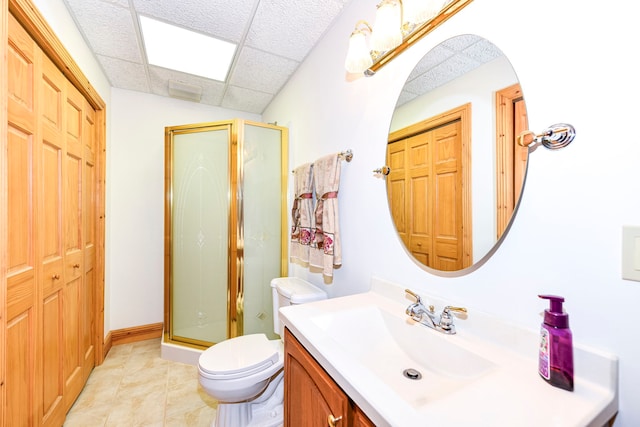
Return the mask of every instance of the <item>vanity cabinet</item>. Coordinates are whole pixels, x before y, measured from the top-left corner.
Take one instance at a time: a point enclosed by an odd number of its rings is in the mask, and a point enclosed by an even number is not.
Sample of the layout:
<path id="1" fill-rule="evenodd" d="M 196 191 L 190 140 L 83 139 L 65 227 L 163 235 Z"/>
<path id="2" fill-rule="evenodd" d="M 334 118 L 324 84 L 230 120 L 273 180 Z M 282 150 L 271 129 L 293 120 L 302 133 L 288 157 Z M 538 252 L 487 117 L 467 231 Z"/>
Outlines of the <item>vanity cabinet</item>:
<path id="1" fill-rule="evenodd" d="M 309 427 L 324 426 L 347 427 L 374 427 L 374 425 L 366 416 L 334 381 L 329 375 L 307 351 L 287 328 L 285 330 L 285 356 L 284 367 L 285 371 L 284 422 L 284 427 Z"/>

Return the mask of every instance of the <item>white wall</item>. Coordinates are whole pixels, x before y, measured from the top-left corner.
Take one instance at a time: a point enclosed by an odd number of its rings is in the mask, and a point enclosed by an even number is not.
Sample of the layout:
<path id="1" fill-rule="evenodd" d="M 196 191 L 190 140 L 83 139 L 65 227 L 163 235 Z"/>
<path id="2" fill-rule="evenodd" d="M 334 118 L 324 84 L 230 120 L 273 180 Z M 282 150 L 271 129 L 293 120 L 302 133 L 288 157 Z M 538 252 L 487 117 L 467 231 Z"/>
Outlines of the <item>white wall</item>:
<path id="1" fill-rule="evenodd" d="M 111 225 L 110 244 L 107 250 L 111 261 L 109 266 L 111 291 L 110 330 L 163 322 L 164 275 L 164 127 L 168 126 L 225 120 L 236 118 L 260 120 L 260 116 L 252 114 L 147 94 L 113 88 L 111 98 L 112 120 L 110 126 L 112 137 L 108 155 L 111 161 L 112 176 L 108 184 L 110 203 L 109 221 Z"/>
<path id="2" fill-rule="evenodd" d="M 640 30 L 634 17 L 635 4 L 628 0 L 611 7 L 599 7 L 579 0 L 476 1 L 371 78 L 348 79 L 343 67 L 348 37 L 358 19 L 372 20 L 377 0 L 362 0 L 351 2 L 337 23 L 263 115 L 263 119 L 290 126 L 291 166 L 312 160 L 324 154 L 349 148 L 354 150 L 354 161 L 343 164 L 340 194 L 343 266 L 334 272 L 333 284 L 324 287 L 333 297 L 367 290 L 373 274 L 419 291 L 440 295 L 454 304 L 466 304 L 536 330 L 539 326 L 545 303 L 536 296 L 542 292 L 564 295 L 575 340 L 617 354 L 620 358 L 620 413 L 615 426 L 629 427 L 640 425 L 640 349 L 637 317 L 640 283 L 621 280 L 621 229 L 623 224 L 640 225 L 640 147 L 632 125 L 638 121 L 635 103 L 640 94 L 632 40 L 640 40 Z M 388 213 L 383 181 L 373 177 L 372 170 L 383 165 L 386 137 L 396 98 L 413 65 L 432 47 L 451 36 L 470 32 L 487 38 L 505 52 L 518 74 L 526 99 L 531 130 L 539 131 L 553 123 L 568 122 L 576 126 L 578 136 L 572 145 L 556 153 L 541 148 L 532 154 L 520 212 L 504 243 L 486 264 L 470 275 L 450 279 L 429 274 L 416 266 L 405 254 L 395 233 Z M 322 285 L 321 277 L 295 265 L 289 271 Z"/>

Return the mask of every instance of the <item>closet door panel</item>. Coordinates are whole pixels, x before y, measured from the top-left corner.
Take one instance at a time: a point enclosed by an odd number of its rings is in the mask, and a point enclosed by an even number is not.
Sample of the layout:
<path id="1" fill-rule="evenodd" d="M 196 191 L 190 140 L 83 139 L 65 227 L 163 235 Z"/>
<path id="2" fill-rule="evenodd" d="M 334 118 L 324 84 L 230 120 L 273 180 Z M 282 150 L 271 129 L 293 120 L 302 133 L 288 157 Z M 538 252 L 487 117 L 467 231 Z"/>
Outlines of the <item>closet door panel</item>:
<path id="1" fill-rule="evenodd" d="M 65 385 L 64 383 L 65 406 L 67 410 L 71 405 L 81 390 L 83 384 L 82 371 L 80 362 L 79 339 L 80 319 L 78 318 L 79 308 L 79 295 L 81 278 L 66 282 L 63 294 L 63 331 L 64 345 L 63 349 L 64 357 L 64 363 L 63 370 Z"/>
<path id="2" fill-rule="evenodd" d="M 7 170 L 8 176 L 8 278 L 28 275 L 32 277 L 35 275 L 35 248 L 32 238 L 35 234 L 35 199 L 33 195 L 33 185 L 32 174 L 34 159 L 33 153 L 34 149 L 33 136 L 18 129 L 13 128 L 10 124 L 7 140 L 8 152 Z"/>
<path id="3" fill-rule="evenodd" d="M 459 120 L 440 127 L 434 130 L 434 208 L 434 247 L 433 268 L 445 271 L 455 271 L 463 268 L 463 250 L 462 181 L 462 151 L 461 124 Z"/>
<path id="4" fill-rule="evenodd" d="M 431 266 L 433 262 L 433 222 L 429 219 L 433 218 L 432 189 L 433 185 L 432 160 L 433 139 L 432 132 L 425 132 L 411 137 L 406 140 L 407 160 L 408 193 L 409 197 L 407 208 L 410 233 L 410 242 L 409 249 L 413 256 L 423 264 Z"/>
<path id="5" fill-rule="evenodd" d="M 410 243 L 407 217 L 409 212 L 408 206 L 408 198 L 405 193 L 407 186 L 406 172 L 407 164 L 406 142 L 403 140 L 389 144 L 387 152 L 387 164 L 390 168 L 390 172 L 387 178 L 387 192 L 391 214 L 395 224 L 397 232 L 407 248 Z"/>
<path id="6" fill-rule="evenodd" d="M 65 414 L 63 402 L 64 385 L 63 374 L 63 293 L 64 288 L 63 239 L 63 205 L 64 113 L 63 107 L 65 78 L 50 60 L 43 55 L 40 88 L 41 99 L 40 118 L 41 139 L 40 150 L 42 176 L 40 180 L 41 190 L 40 227 L 41 231 L 39 242 L 42 248 L 42 277 L 41 281 L 42 293 L 42 344 L 39 354 L 42 368 L 39 375 L 41 379 L 42 395 L 41 407 L 38 412 L 42 418 L 42 425 L 59 425 L 63 422 Z"/>
<path id="7" fill-rule="evenodd" d="M 7 324 L 6 338 L 7 342 L 7 372 L 6 376 L 7 388 L 7 403 L 6 426 L 35 426 L 33 410 L 34 403 L 33 385 L 36 373 L 29 369 L 33 356 L 34 349 L 28 344 L 32 338 L 32 331 L 35 326 L 33 309 L 29 308 L 18 315 L 11 318 Z"/>
<path id="8" fill-rule="evenodd" d="M 9 34 L 7 50 L 7 71 L 8 75 L 7 86 L 8 121 L 17 128 L 34 131 L 35 115 L 34 111 L 35 105 L 35 90 L 34 84 L 35 66 L 35 55 L 36 47 L 34 42 L 10 14 L 9 19 Z"/>
<path id="9" fill-rule="evenodd" d="M 94 329 L 95 309 L 95 296 L 96 282 L 95 278 L 96 236 L 95 224 L 97 223 L 96 208 L 96 191 L 95 184 L 97 179 L 96 164 L 96 135 L 95 112 L 91 106 L 85 101 L 83 110 L 84 116 L 82 139 L 84 147 L 84 168 L 83 203 L 82 207 L 83 223 L 83 252 L 84 264 L 81 297 L 82 308 L 81 315 L 81 349 L 84 379 L 87 379 L 95 363 Z"/>
<path id="10" fill-rule="evenodd" d="M 36 424 L 36 348 L 38 341 L 37 283 L 38 273 L 36 240 L 37 235 L 36 174 L 37 169 L 36 138 L 37 131 L 35 109 L 37 93 L 34 77 L 39 69 L 36 45 L 12 16 L 9 16 L 9 33 L 7 59 L 8 85 L 7 168 L 7 271 L 6 308 L 7 312 L 6 329 L 6 410 L 5 423 L 9 426 L 30 426 Z"/>
<path id="11" fill-rule="evenodd" d="M 63 315 L 65 320 L 63 324 L 64 350 L 65 408 L 69 408 L 81 390 L 84 383 L 83 366 L 83 359 L 80 342 L 81 332 L 82 304 L 81 300 L 83 283 L 82 202 L 83 169 L 82 150 L 83 98 L 71 85 L 67 85 L 67 97 L 64 108 L 66 156 L 65 162 L 64 193 L 64 236 L 65 284 L 63 298 Z"/>
<path id="12" fill-rule="evenodd" d="M 69 99 L 67 103 L 66 114 L 67 129 L 66 136 L 66 172 L 65 192 L 64 196 L 65 200 L 65 255 L 71 256 L 79 252 L 81 259 L 82 243 L 82 171 L 83 167 L 82 160 L 82 148 L 80 139 L 82 119 L 81 121 L 82 111 L 73 100 Z M 80 275 L 81 271 L 78 267 L 74 267 L 75 263 L 67 261 L 67 266 L 71 265 L 75 269 L 74 276 Z"/>
<path id="13" fill-rule="evenodd" d="M 42 305 L 42 347 L 43 351 L 42 366 L 42 425 L 61 425 L 65 416 L 63 396 L 64 390 L 64 383 L 62 377 L 62 363 L 63 359 L 62 344 L 62 327 L 63 323 L 62 302 L 62 291 L 55 291 L 45 298 Z"/>

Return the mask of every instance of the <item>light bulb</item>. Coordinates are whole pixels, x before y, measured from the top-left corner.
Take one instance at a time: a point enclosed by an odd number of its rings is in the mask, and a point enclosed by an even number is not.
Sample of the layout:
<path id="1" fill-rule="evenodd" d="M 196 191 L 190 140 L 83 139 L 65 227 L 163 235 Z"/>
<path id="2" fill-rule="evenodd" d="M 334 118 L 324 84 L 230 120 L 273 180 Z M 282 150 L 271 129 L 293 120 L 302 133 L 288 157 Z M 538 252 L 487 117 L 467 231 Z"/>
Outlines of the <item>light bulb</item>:
<path id="1" fill-rule="evenodd" d="M 356 29 L 349 39 L 349 45 L 345 65 L 346 70 L 350 73 L 362 73 L 370 67 L 373 63 L 373 61 L 368 48 L 365 33 Z"/>
<path id="2" fill-rule="evenodd" d="M 390 50 L 394 48 L 402 43 L 401 18 L 401 9 L 399 3 L 395 0 L 384 0 L 378 7 L 376 13 L 376 19 L 371 38 L 371 49 L 375 51 L 382 52 Z"/>

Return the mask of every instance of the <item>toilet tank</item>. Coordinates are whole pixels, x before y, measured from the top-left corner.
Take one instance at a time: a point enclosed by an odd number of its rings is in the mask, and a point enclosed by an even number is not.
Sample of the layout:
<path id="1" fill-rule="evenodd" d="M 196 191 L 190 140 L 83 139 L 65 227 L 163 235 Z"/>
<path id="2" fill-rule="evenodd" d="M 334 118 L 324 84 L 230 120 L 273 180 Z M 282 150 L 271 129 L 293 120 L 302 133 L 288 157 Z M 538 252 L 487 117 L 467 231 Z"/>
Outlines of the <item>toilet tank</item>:
<path id="1" fill-rule="evenodd" d="M 284 325 L 279 318 L 279 308 L 291 305 L 300 304 L 326 299 L 327 295 L 323 290 L 304 280 L 296 277 L 282 277 L 271 280 L 274 327 L 274 332 L 282 337 L 284 332 Z"/>

